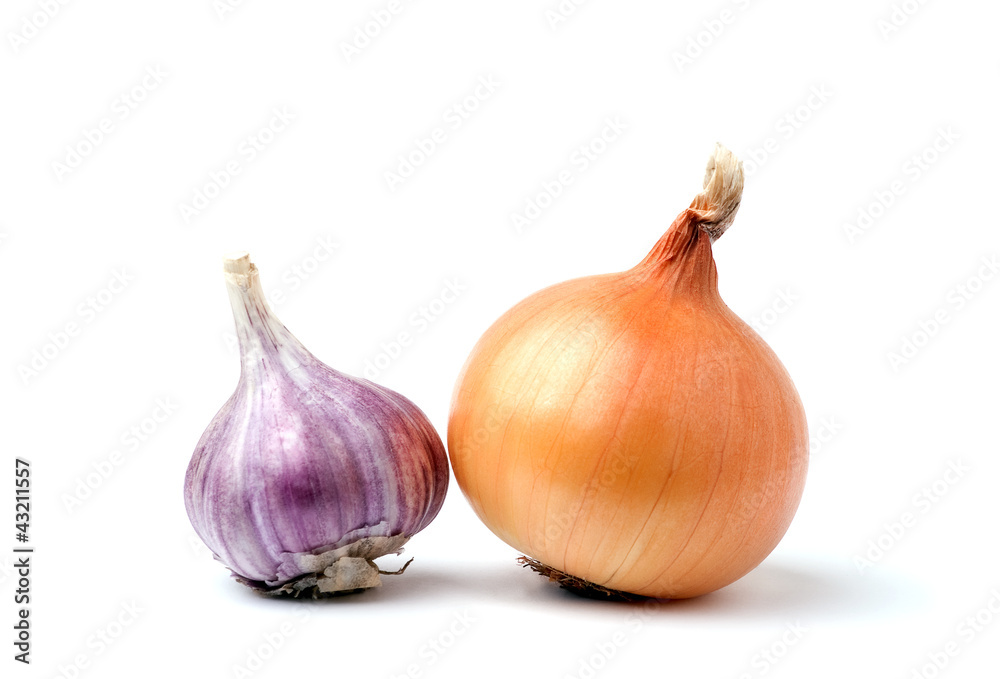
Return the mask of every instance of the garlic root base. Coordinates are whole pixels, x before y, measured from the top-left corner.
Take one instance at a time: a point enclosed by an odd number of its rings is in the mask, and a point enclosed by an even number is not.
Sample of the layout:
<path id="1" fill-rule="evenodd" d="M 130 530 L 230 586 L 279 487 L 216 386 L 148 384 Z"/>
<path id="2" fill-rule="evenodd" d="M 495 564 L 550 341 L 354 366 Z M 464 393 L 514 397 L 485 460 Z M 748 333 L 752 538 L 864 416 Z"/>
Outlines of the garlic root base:
<path id="1" fill-rule="evenodd" d="M 529 568 L 535 572 L 546 577 L 550 581 L 556 582 L 562 588 L 582 597 L 609 601 L 626 602 L 645 601 L 647 597 L 604 587 L 553 568 L 527 556 L 521 556 L 516 560 L 524 567 Z"/>
<path id="2" fill-rule="evenodd" d="M 388 572 L 380 570 L 374 562 L 376 558 L 392 553 L 399 554 L 410 536 L 396 535 L 385 537 L 365 537 L 343 546 L 317 554 L 285 554 L 286 562 L 282 570 L 296 569 L 301 575 L 279 583 L 266 582 L 250 580 L 234 573 L 233 577 L 243 584 L 269 596 L 282 596 L 318 598 L 350 594 L 381 586 L 381 574 L 401 574 L 409 563 L 397 571 Z"/>

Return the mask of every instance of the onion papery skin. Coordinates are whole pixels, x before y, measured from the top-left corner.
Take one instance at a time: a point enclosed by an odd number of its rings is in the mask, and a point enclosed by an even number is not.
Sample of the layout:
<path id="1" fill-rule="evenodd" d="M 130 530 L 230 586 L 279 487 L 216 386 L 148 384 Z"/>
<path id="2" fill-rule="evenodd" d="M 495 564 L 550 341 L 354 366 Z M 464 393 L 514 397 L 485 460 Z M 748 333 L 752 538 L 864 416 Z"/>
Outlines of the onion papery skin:
<path id="1" fill-rule="evenodd" d="M 342 374 L 319 361 L 269 312 L 255 267 L 237 258 L 227 259 L 227 266 L 242 267 L 245 273 L 226 273 L 241 351 L 241 376 L 234 394 L 220 409 L 199 440 L 185 477 L 185 502 L 189 518 L 201 539 L 241 582 L 264 591 L 297 594 L 309 587 L 314 595 L 377 586 L 378 570 L 370 561 L 385 554 L 401 552 L 403 543 L 430 523 L 442 506 L 448 483 L 447 459 L 442 441 L 423 412 L 404 396 L 366 380 Z M 299 579 L 296 588 L 285 584 Z"/>
<path id="2" fill-rule="evenodd" d="M 476 344 L 461 373 L 453 397 L 448 433 L 449 452 L 456 480 L 479 518 L 503 541 L 548 567 L 611 590 L 658 598 L 686 598 L 708 593 L 731 583 L 755 568 L 776 546 L 792 521 L 804 488 L 809 447 L 804 409 L 789 375 L 769 346 L 722 302 L 719 293 L 711 240 L 722 232 L 707 228 L 705 195 L 677 218 L 646 258 L 629 271 L 575 279 L 545 289 L 520 302 L 493 324 Z"/>

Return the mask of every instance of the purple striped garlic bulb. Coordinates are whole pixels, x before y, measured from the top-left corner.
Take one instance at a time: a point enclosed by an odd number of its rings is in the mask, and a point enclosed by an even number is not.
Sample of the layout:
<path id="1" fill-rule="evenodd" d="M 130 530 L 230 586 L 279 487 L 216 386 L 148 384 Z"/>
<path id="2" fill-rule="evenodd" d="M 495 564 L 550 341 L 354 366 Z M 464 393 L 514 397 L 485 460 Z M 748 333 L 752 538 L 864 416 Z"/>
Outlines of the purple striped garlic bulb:
<path id="1" fill-rule="evenodd" d="M 241 356 L 241 374 L 237 388 L 203 433 L 186 472 L 185 508 L 197 534 L 240 582 L 266 593 L 319 596 L 356 591 L 380 585 L 379 570 L 373 559 L 400 551 L 409 538 L 427 526 L 439 512 L 447 490 L 449 472 L 443 442 L 423 412 L 401 394 L 331 369 L 308 352 L 268 309 L 256 269 L 245 252 L 225 258 L 225 275 L 235 320 Z"/>

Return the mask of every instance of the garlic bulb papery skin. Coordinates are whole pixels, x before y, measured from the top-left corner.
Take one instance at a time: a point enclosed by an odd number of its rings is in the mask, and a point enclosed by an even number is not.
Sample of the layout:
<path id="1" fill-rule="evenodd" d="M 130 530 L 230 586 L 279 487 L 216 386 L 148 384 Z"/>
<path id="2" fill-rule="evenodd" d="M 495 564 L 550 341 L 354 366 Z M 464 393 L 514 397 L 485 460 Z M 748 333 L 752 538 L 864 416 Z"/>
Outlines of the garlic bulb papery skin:
<path id="1" fill-rule="evenodd" d="M 689 598 L 724 587 L 751 571 L 774 549 L 791 523 L 804 488 L 808 449 L 805 413 L 790 376 L 768 345 L 721 301 L 711 245 L 733 221 L 744 188 L 742 164 L 720 145 L 709 162 L 703 189 L 640 263 L 628 271 L 569 280 L 535 293 L 513 307 L 490 327 L 472 350 L 455 387 L 448 429 L 449 452 L 457 483 L 482 521 L 500 538 L 530 558 L 540 571 L 572 589 L 582 582 L 595 591 L 663 598 Z"/>
<path id="2" fill-rule="evenodd" d="M 194 529 L 216 556 L 242 583 L 267 593 L 319 596 L 360 590 L 380 585 L 379 570 L 372 560 L 389 553 L 400 553 L 407 540 L 434 520 L 445 498 L 449 474 L 443 443 L 424 413 L 405 397 L 384 387 L 334 371 L 309 353 L 272 314 L 266 303 L 257 270 L 246 253 L 237 253 L 224 260 L 226 282 L 234 316 L 241 356 L 241 374 L 236 390 L 205 430 L 190 461 L 185 480 L 185 504 Z"/>

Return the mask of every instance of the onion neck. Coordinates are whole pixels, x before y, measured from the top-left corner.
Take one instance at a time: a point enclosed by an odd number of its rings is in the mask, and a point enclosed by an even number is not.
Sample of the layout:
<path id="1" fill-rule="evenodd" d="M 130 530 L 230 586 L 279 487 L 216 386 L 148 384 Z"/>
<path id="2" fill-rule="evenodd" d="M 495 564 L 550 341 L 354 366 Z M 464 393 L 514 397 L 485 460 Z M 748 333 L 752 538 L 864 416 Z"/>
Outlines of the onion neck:
<path id="1" fill-rule="evenodd" d="M 663 286 L 678 294 L 705 295 L 718 297 L 717 272 L 712 253 L 712 243 L 720 237 L 732 223 L 740 205 L 744 181 L 743 165 L 733 153 L 718 143 L 714 151 L 708 162 L 701 192 L 695 196 L 690 206 L 679 215 L 649 253 L 634 270 L 642 276 L 658 279 Z"/>
<path id="2" fill-rule="evenodd" d="M 708 234 L 699 227 L 697 216 L 690 208 L 681 213 L 647 255 L 632 271 L 646 280 L 654 280 L 665 292 L 685 296 L 718 296 L 717 271 L 712 252 L 711 240 Z"/>
<path id="3" fill-rule="evenodd" d="M 241 371 L 240 384 L 251 386 L 259 382 L 261 370 L 286 374 L 298 368 L 314 363 L 316 360 L 272 313 L 268 305 L 259 278 L 258 271 L 246 252 L 239 252 L 224 258 L 225 277 L 240 349 Z"/>

